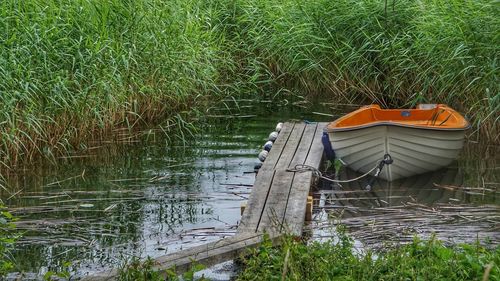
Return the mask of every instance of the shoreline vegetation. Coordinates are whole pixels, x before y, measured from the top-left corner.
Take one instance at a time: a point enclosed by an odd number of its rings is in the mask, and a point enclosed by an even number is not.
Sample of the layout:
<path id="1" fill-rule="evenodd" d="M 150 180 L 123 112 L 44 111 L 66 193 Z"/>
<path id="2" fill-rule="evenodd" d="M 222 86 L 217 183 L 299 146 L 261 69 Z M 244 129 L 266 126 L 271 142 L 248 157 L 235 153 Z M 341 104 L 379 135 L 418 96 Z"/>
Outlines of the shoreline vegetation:
<path id="1" fill-rule="evenodd" d="M 206 1 L 194 0 L 155 1 L 39 0 L 20 1 L 9 0 L 0 2 L 0 136 L 0 171 L 12 170 L 42 155 L 49 158 L 84 148 L 87 142 L 112 135 L 115 128 L 133 129 L 163 123 L 167 129 L 186 123 L 181 112 L 195 112 L 211 102 L 229 97 L 274 98 L 294 96 L 351 102 L 377 103 L 386 107 L 409 107 L 419 103 L 446 103 L 463 113 L 474 124 L 471 133 L 478 139 L 498 143 L 500 100 L 498 57 L 500 50 L 499 18 L 500 8 L 494 1 L 450 1 L 428 0 L 419 1 L 345 0 L 338 1 L 314 0 L 257 1 L 235 0 Z"/>
<path id="2" fill-rule="evenodd" d="M 290 237 L 283 239 L 282 246 L 274 247 L 268 242 L 255 249 L 250 257 L 243 260 L 244 268 L 236 280 L 276 280 L 278 275 L 283 280 L 497 280 L 500 276 L 500 247 L 486 248 L 478 242 L 471 244 L 462 244 L 448 247 L 435 237 L 424 240 L 415 237 L 412 243 L 397 245 L 387 245 L 383 251 L 360 251 L 355 248 L 353 239 L 341 230 L 337 239 L 326 242 L 313 242 L 308 244 L 295 240 Z"/>
<path id="3" fill-rule="evenodd" d="M 239 270 L 234 280 L 242 281 L 249 280 L 497 280 L 500 276 L 500 247 L 490 244 L 482 245 L 479 241 L 470 244 L 446 245 L 434 236 L 424 240 L 415 237 L 412 242 L 405 244 L 389 244 L 382 250 L 377 251 L 369 250 L 360 250 L 354 246 L 354 240 L 347 234 L 344 226 L 338 225 L 338 237 L 331 240 L 321 242 L 315 241 L 306 243 L 291 236 L 283 236 L 279 246 L 273 246 L 271 240 L 266 240 L 258 247 L 251 250 L 248 256 L 234 260 Z M 162 280 L 181 280 L 176 274 L 174 269 L 170 269 L 163 273 L 154 270 L 156 263 L 154 259 L 147 258 L 144 262 L 136 260 L 120 267 L 118 279 L 122 281 L 139 280 L 157 281 Z M 196 278 L 194 273 L 206 268 L 194 262 L 192 268 L 182 276 L 182 280 L 210 280 L 203 276 Z"/>

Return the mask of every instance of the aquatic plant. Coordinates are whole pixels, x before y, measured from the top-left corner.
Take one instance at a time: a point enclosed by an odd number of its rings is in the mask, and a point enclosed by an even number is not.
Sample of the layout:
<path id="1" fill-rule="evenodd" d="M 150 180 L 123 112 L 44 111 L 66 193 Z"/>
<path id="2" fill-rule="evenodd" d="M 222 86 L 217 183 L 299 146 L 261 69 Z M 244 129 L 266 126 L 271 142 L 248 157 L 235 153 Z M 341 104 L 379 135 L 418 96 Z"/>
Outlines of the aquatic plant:
<path id="1" fill-rule="evenodd" d="M 104 3 L 92 0 L 70 1 L 3 1 L 0 5 L 0 87 L 1 128 L 0 163 L 3 168 L 29 161 L 41 154 L 51 157 L 79 147 L 84 142 L 110 132 L 118 127 L 134 128 L 144 124 L 148 125 L 169 119 L 164 128 L 168 128 L 174 124 L 184 124 L 184 120 L 176 114 L 191 109 L 204 100 L 200 94 L 220 95 L 215 89 L 220 68 L 219 50 L 213 47 L 221 40 L 219 34 L 209 31 L 212 11 L 197 12 L 201 3 L 186 1 L 113 1 Z"/>
<path id="2" fill-rule="evenodd" d="M 88 140 L 109 137 L 117 127 L 133 128 L 160 123 L 167 118 L 171 121 L 168 126 L 184 123 L 175 114 L 190 111 L 227 96 L 245 95 L 254 98 L 276 98 L 296 95 L 364 103 L 375 102 L 387 106 L 409 106 L 419 102 L 448 103 L 466 114 L 474 123 L 474 131 L 491 140 L 498 141 L 498 113 L 500 109 L 498 74 L 499 35 L 498 30 L 500 9 L 494 0 L 454 1 L 431 0 L 417 1 L 348 0 L 332 1 L 318 0 L 202 1 L 198 0 L 146 1 L 49 0 L 7 1 L 0 2 L 0 167 L 4 169 L 28 162 L 40 155 L 50 157 L 84 147 Z"/>
<path id="3" fill-rule="evenodd" d="M 239 1 L 238 34 L 244 35 L 245 48 L 252 52 L 251 59 L 256 55 L 265 67 L 261 72 L 266 79 L 308 96 L 316 95 L 336 100 L 338 96 L 350 101 L 369 100 L 385 106 L 411 106 L 419 102 L 447 103 L 466 113 L 478 127 L 485 123 L 498 131 L 498 113 L 500 109 L 498 79 L 499 34 L 495 27 L 500 23 L 496 15 L 500 8 L 491 1 L 383 1 L 376 0 L 306 1 L 290 0 L 286 1 L 260 1 L 256 4 Z"/>

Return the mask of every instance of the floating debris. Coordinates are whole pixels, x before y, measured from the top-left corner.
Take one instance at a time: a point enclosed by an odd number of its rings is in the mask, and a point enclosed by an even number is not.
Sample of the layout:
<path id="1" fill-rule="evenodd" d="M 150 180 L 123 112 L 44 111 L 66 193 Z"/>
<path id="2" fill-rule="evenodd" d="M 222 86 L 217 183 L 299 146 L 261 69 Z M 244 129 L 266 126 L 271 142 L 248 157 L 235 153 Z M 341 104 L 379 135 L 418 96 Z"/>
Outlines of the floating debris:
<path id="1" fill-rule="evenodd" d="M 93 208 L 94 206 L 94 204 L 80 204 L 79 207 L 84 208 Z"/>

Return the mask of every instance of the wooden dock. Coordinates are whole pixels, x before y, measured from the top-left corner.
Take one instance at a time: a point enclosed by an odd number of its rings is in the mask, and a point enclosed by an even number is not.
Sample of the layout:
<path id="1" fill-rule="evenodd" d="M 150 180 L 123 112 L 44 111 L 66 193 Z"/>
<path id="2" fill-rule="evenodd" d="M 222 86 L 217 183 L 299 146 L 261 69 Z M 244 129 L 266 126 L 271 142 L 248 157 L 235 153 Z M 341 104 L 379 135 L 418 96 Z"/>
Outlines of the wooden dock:
<path id="1" fill-rule="evenodd" d="M 209 266 L 239 257 L 250 249 L 258 246 L 262 241 L 266 232 L 273 241 L 278 241 L 279 236 L 284 233 L 300 236 L 305 221 L 307 198 L 314 180 L 312 172 L 291 172 L 286 169 L 292 169 L 298 164 L 306 164 L 317 168 L 321 165 L 323 154 L 323 147 L 321 141 L 322 133 L 326 123 L 293 123 L 289 122 L 284 125 L 267 158 L 260 169 L 237 231 L 235 236 L 192 248 L 179 252 L 155 258 L 155 269 L 162 271 L 174 267 L 179 274 L 189 269 L 193 262 Z M 114 280 L 118 274 L 118 270 L 108 270 L 87 277 L 83 280 Z"/>
<path id="2" fill-rule="evenodd" d="M 290 168 L 294 168 L 298 164 L 304 164 L 319 168 L 323 153 L 323 148 L 321 140 L 324 125 L 320 123 L 309 124 L 299 123 L 286 123 L 274 144 L 268 157 L 261 168 L 254 184 L 252 192 L 238 228 L 238 234 L 256 233 L 265 232 L 272 234 L 278 234 L 284 232 L 296 235 L 301 235 L 305 218 L 307 198 L 313 179 L 312 172 L 304 172 L 298 173 L 286 171 Z"/>

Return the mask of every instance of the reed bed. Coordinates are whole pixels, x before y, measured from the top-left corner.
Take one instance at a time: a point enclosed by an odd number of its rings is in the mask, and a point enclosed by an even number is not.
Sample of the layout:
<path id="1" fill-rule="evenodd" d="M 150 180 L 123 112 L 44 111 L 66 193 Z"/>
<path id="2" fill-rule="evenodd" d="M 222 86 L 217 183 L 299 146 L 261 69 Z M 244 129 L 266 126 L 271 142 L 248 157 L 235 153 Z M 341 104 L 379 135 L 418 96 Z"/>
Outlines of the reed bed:
<path id="1" fill-rule="evenodd" d="M 236 0 L 203 1 L 199 0 L 150 1 L 42 0 L 20 1 L 9 0 L 0 2 L 0 135 L 0 167 L 10 169 L 32 160 L 41 155 L 52 157 L 84 148 L 89 141 L 112 135 L 117 128 L 132 129 L 162 123 L 168 135 L 174 127 L 190 128 L 185 112 L 195 112 L 213 101 L 231 97 L 266 99 L 294 96 L 315 97 L 347 103 L 377 102 L 384 106 L 411 106 L 419 102 L 447 103 L 464 112 L 474 125 L 474 133 L 482 138 L 499 142 L 498 123 L 500 105 L 498 59 L 500 42 L 498 28 L 500 7 L 493 1 L 446 1 L 430 0 L 416 1 L 348 0 L 332 1 L 274 0 L 258 1 Z M 180 137 L 187 137 L 181 130 Z"/>

